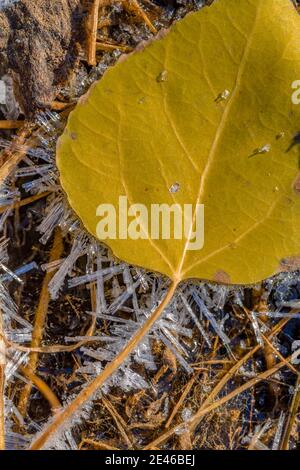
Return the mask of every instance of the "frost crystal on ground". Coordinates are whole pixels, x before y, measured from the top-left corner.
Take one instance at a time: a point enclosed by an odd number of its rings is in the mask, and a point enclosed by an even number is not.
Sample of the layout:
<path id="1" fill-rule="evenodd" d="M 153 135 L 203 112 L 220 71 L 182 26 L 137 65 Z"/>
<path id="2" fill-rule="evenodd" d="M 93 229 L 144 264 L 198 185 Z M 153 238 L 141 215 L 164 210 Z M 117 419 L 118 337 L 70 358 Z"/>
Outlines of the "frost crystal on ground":
<path id="1" fill-rule="evenodd" d="M 27 154 L 13 173 L 0 187 L 0 300 L 2 316 L 0 346 L 0 365 L 4 363 L 5 379 L 5 436 L 7 449 L 25 449 L 53 420 L 51 408 L 35 386 L 32 391 L 26 413 L 20 413 L 19 392 L 30 380 L 23 369 L 28 364 L 38 302 L 45 276 L 51 275 L 47 288 L 50 295 L 47 316 L 41 341 L 36 373 L 58 395 L 63 410 L 100 374 L 144 324 L 163 299 L 169 282 L 161 276 L 116 260 L 105 247 L 87 234 L 68 204 L 60 186 L 55 160 L 55 146 L 65 124 L 65 118 L 53 111 L 38 113 L 33 134 L 37 143 L 31 148 L 19 144 L 15 149 Z M 263 382 L 264 389 L 249 388 L 200 419 L 195 432 L 189 432 L 192 421 L 202 407 L 215 403 L 266 370 L 266 336 L 283 358 L 298 350 L 300 291 L 299 272 L 281 274 L 257 287 L 265 291 L 266 311 L 260 311 L 253 300 L 255 288 L 228 287 L 204 282 L 186 282 L 180 285 L 174 297 L 150 331 L 109 379 L 47 442 L 45 448 L 73 450 L 92 442 L 124 448 L 133 442 L 133 448 L 141 448 L 167 429 L 174 431 L 170 439 L 162 442 L 162 448 L 174 448 L 190 433 L 194 448 L 235 448 L 280 449 L 289 414 L 289 407 L 269 419 L 268 413 L 263 414 L 265 396 L 273 398 L 272 380 Z M 76 100 L 120 55 L 119 51 L 103 54 L 99 65 L 88 70 L 81 63 L 72 86 L 61 90 L 61 96 Z M 129 41 L 132 47 L 151 36 L 145 25 L 132 24 L 119 26 L 114 32 L 116 42 Z M 189 9 L 201 8 L 205 2 L 180 2 L 179 9 L 169 5 L 154 24 L 158 27 L 168 25 L 171 19 L 181 18 Z M 275 399 L 286 398 L 286 387 L 294 394 L 298 392 L 292 372 L 285 368 L 281 375 L 271 377 L 282 390 Z M 50 261 L 48 256 L 56 230 L 62 231 L 63 249 L 58 259 Z M 15 211 L 14 205 L 24 198 L 39 197 L 34 203 Z M 9 150 L 12 140 L 6 136 L 0 136 L 0 148 Z M 11 104 L 9 108 L 0 110 L 7 116 L 16 119 L 16 108 Z M 283 320 L 287 322 L 278 336 L 272 337 L 272 331 Z M 122 11 L 120 4 L 111 6 L 114 17 Z M 258 352 L 243 363 L 242 358 L 254 349 Z M 224 386 L 215 390 L 225 376 Z M 275 353 L 273 366 L 280 361 Z M 230 372 L 236 364 L 240 364 L 234 372 Z M 9 2 L 0 1 L 0 8 Z"/>

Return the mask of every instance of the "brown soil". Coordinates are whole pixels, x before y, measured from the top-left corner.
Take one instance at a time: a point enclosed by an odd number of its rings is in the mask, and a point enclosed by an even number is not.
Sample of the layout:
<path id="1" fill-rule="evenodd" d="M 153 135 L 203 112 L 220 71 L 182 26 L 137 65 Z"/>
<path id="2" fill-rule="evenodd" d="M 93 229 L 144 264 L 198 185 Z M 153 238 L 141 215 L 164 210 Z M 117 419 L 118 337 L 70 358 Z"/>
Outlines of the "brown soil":
<path id="1" fill-rule="evenodd" d="M 79 0 L 25 0 L 21 0 L 0 13 L 0 76 L 8 71 L 13 77 L 17 95 L 25 115 L 32 115 L 39 109 L 46 108 L 57 94 L 59 87 L 66 82 L 78 59 L 80 47 L 84 40 L 84 14 Z"/>

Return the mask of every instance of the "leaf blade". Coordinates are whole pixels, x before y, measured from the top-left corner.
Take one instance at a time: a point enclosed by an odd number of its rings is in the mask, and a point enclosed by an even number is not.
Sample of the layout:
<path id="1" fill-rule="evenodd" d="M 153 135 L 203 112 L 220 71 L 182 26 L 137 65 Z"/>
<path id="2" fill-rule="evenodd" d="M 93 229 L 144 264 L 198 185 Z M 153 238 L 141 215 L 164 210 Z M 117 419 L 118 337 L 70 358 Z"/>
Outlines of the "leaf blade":
<path id="1" fill-rule="evenodd" d="M 292 186 L 297 174 L 298 152 L 296 147 L 285 153 L 297 129 L 300 113 L 290 100 L 292 82 L 300 75 L 299 18 L 290 1 L 264 0 L 243 0 L 237 9 L 234 0 L 222 0 L 179 22 L 166 36 L 109 70 L 72 114 L 58 149 L 58 164 L 61 174 L 61 181 L 72 206 L 90 232 L 96 234 L 96 206 L 102 202 L 111 203 L 117 208 L 119 195 L 127 195 L 129 203 L 154 204 L 186 204 L 205 203 L 205 247 L 199 252 L 188 251 L 185 240 L 131 240 L 107 240 L 108 244 L 118 258 L 165 274 L 175 281 L 195 277 L 213 280 L 219 271 L 225 271 L 232 283 L 243 284 L 258 281 L 276 272 L 282 258 L 299 254 L 300 201 Z M 218 101 L 217 97 L 226 90 L 231 94 L 227 100 Z M 270 145 L 270 152 L 255 154 L 255 149 Z M 168 190 L 177 181 L 181 189 L 175 194 Z M 164 71 L 168 74 L 166 80 L 159 79 Z M 112 185 L 104 184 L 110 178 Z"/>

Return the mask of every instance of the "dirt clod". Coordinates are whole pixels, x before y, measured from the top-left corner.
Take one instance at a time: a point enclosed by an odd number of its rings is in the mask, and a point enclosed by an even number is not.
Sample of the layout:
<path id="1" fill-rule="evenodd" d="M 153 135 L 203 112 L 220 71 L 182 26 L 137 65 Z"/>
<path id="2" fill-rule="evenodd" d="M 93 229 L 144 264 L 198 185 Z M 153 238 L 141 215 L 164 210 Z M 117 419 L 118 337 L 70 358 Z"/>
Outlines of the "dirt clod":
<path id="1" fill-rule="evenodd" d="M 58 93 L 59 87 L 65 83 L 76 64 L 81 44 L 84 40 L 84 15 L 80 0 L 33 0 L 21 0 L 0 12 L 0 74 L 3 75 L 7 71 L 13 76 L 16 94 L 25 115 L 33 115 L 37 110 L 47 107 Z"/>

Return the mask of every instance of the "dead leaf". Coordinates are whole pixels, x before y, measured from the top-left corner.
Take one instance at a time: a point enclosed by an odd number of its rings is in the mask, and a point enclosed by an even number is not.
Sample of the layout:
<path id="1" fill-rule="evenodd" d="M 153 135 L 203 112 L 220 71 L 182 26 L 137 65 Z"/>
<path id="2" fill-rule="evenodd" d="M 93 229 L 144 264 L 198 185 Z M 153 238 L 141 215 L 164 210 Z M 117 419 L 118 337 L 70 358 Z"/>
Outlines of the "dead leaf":
<path id="1" fill-rule="evenodd" d="M 299 128 L 300 108 L 292 103 L 292 83 L 300 73 L 300 54 L 295 46 L 300 40 L 300 18 L 290 0 L 242 0 L 237 9 L 235 0 L 220 0 L 177 23 L 164 38 L 153 42 L 141 52 L 132 55 L 125 61 L 108 70 L 70 117 L 67 128 L 59 143 L 57 158 L 62 183 L 71 204 L 89 232 L 97 236 L 97 206 L 102 203 L 111 203 L 118 212 L 119 196 L 127 197 L 129 206 L 134 203 L 144 204 L 150 214 L 152 204 L 191 204 L 202 203 L 205 207 L 205 233 L 204 248 L 194 251 L 187 249 L 190 239 L 154 239 L 144 221 L 139 221 L 144 239 L 110 239 L 105 240 L 119 259 L 165 274 L 175 282 L 190 278 L 214 279 L 216 271 L 225 271 L 233 284 L 243 284 L 256 282 L 275 273 L 280 259 L 299 252 L 300 202 L 292 187 L 298 171 L 298 149 L 295 145 L 287 155 L 286 148 Z M 284 138 L 277 140 L 279 132 L 284 132 Z"/>

